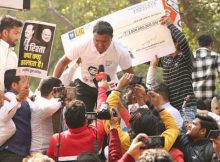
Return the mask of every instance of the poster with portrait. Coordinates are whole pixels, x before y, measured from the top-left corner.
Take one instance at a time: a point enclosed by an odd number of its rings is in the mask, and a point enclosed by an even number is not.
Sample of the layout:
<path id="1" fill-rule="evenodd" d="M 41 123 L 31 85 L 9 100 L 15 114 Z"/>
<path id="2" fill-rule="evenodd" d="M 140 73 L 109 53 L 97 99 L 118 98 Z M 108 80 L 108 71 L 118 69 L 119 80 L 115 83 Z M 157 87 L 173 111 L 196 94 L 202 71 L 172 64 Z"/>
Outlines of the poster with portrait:
<path id="1" fill-rule="evenodd" d="M 44 22 L 34 21 L 25 21 L 21 35 L 19 50 L 19 57 L 18 64 L 17 75 L 25 75 L 43 78 L 47 77 L 50 57 L 51 52 L 52 48 L 55 31 L 56 25 L 54 24 Z"/>
<path id="2" fill-rule="evenodd" d="M 118 38 L 122 43 L 128 47 L 132 60 L 132 65 L 134 66 L 150 61 L 156 54 L 160 57 L 167 55 L 174 52 L 175 48 L 169 29 L 165 26 L 160 24 L 161 17 L 165 15 L 166 10 L 170 11 L 171 18 L 176 26 L 179 21 L 179 17 L 177 0 L 148 0 L 137 4 L 123 9 L 103 17 L 66 33 L 61 36 L 62 42 L 64 47 L 65 53 L 68 53 L 68 50 L 72 48 L 72 46 L 92 35 L 92 31 L 93 27 L 97 21 L 101 20 L 109 22 L 113 26 L 114 32 L 114 36 Z"/>

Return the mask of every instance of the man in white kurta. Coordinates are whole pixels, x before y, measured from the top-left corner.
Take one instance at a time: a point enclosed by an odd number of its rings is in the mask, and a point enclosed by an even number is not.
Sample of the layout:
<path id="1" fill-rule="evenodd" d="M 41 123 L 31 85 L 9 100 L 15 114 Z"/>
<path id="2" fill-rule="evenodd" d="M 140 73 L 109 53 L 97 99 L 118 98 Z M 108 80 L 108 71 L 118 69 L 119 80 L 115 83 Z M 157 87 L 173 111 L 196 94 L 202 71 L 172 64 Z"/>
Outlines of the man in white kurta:
<path id="1" fill-rule="evenodd" d="M 6 70 L 11 69 L 15 69 L 17 68 L 18 58 L 14 51 L 13 52 L 13 48 L 16 44 L 20 36 L 20 33 L 22 25 L 23 25 L 22 22 L 13 17 L 6 15 L 8 16 L 3 16 L 0 21 L 0 32 L 1 36 L 0 43 L 0 84 L 0 90 L 3 91 L 4 91 L 4 74 Z"/>

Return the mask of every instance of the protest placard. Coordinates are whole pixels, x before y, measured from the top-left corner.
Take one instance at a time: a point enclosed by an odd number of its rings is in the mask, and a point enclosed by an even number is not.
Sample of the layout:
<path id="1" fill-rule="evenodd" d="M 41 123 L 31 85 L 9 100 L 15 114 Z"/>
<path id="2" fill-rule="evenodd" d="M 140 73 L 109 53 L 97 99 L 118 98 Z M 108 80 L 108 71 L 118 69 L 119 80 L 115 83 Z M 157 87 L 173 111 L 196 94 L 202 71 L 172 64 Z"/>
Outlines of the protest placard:
<path id="1" fill-rule="evenodd" d="M 19 51 L 19 59 L 18 64 L 17 75 L 25 75 L 37 77 L 41 78 L 45 78 L 46 77 L 48 72 L 49 60 L 52 47 L 55 30 L 56 25 L 48 23 L 36 21 L 26 21 L 24 24 L 23 29 L 21 35 Z"/>

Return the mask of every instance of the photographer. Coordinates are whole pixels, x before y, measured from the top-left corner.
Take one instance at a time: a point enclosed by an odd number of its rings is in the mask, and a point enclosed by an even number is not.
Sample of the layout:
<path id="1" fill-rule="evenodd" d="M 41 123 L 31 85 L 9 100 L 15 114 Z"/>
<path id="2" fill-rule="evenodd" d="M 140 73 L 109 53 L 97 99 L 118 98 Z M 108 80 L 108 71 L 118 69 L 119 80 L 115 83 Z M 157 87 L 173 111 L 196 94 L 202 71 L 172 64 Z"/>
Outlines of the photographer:
<path id="1" fill-rule="evenodd" d="M 144 84 L 140 83 L 130 83 L 127 93 L 124 96 L 124 98 L 125 100 L 130 114 L 137 110 L 137 108 L 141 108 L 140 107 L 144 108 L 148 108 L 153 111 L 154 109 L 152 105 L 149 100 L 151 100 L 150 99 L 147 93 L 148 89 Z"/>
<path id="2" fill-rule="evenodd" d="M 129 134 L 123 131 L 122 130 L 118 122 L 116 128 L 119 135 L 120 141 L 121 143 L 122 153 L 125 153 L 127 149 L 130 145 L 130 139 L 128 138 Z M 100 104 L 106 101 L 107 97 L 106 93 L 108 84 L 107 81 L 108 80 L 102 80 L 97 84 L 99 85 L 98 102 L 98 106 L 102 105 Z M 125 122 L 126 123 L 128 128 L 130 128 L 130 124 L 128 123 L 127 123 L 130 117 L 130 115 L 125 107 L 119 101 L 119 105 L 118 103 L 117 107 L 111 107 L 113 108 L 117 108 L 121 117 Z M 110 122 L 107 120 L 105 120 L 103 121 L 105 130 L 107 134 L 110 134 Z"/>
<path id="3" fill-rule="evenodd" d="M 53 134 L 52 115 L 58 111 L 61 107 L 61 103 L 59 98 L 54 98 L 55 96 L 54 87 L 60 87 L 62 83 L 58 78 L 52 77 L 48 77 L 42 81 L 39 87 L 40 93 L 40 95 L 36 96 L 35 100 L 31 105 L 30 103 L 31 111 L 31 119 L 32 135 L 31 148 L 31 152 L 45 152 L 49 144 L 49 142 L 50 138 Z"/>
<path id="4" fill-rule="evenodd" d="M 158 132 L 159 132 L 158 123 L 159 120 L 154 116 L 150 110 L 141 108 L 143 109 L 139 109 L 131 116 L 130 123 L 132 132 L 136 135 L 139 133 L 144 133 L 152 135 L 159 135 Z M 175 121 L 171 115 L 165 110 L 161 107 L 157 107 L 156 109 L 159 113 L 161 118 L 165 125 L 166 129 L 161 135 L 165 137 L 165 142 L 164 149 L 168 151 L 169 151 L 176 139 L 180 131 Z M 133 76 L 134 75 L 125 73 L 121 78 L 117 86 L 116 90 L 111 93 L 108 98 L 107 101 L 111 107 L 117 107 L 118 104 L 120 100 L 121 91 L 131 82 Z M 129 139 L 130 141 L 130 137 L 128 137 Z"/>
<path id="5" fill-rule="evenodd" d="M 104 138 L 105 133 L 102 121 L 101 120 L 97 120 L 97 128 L 95 125 L 91 124 L 87 126 L 86 111 L 85 105 L 82 101 L 76 100 L 71 102 L 66 106 L 66 110 L 64 114 L 65 120 L 68 127 L 68 130 L 61 132 L 60 137 L 58 134 L 54 134 L 51 138 L 49 146 L 47 150 L 47 155 L 55 160 L 57 158 L 60 160 L 65 159 L 72 160 L 76 160 L 77 156 L 81 154 L 83 152 L 93 152 L 95 151 L 94 147 L 94 143 L 97 139 L 95 138 L 98 137 L 98 148 L 100 149 L 102 145 Z M 58 151 L 57 145 L 60 141 L 60 147 Z"/>
<path id="6" fill-rule="evenodd" d="M 166 111 L 170 113 L 171 115 L 175 120 L 179 128 L 181 129 L 183 125 L 183 118 L 181 116 L 180 112 L 170 104 L 169 99 L 169 94 L 168 87 L 166 83 L 162 82 L 155 86 L 153 86 L 151 91 L 149 92 L 148 93 L 150 97 L 151 101 L 155 108 L 156 107 L 163 107 Z"/>
<path id="7" fill-rule="evenodd" d="M 140 148 L 145 146 L 144 145 L 144 144 L 141 140 L 140 142 L 140 138 L 144 138 L 146 139 L 149 137 L 145 134 L 141 133 L 135 137 L 132 142 L 129 148 L 123 156 L 118 162 L 135 162 L 135 159 L 136 161 L 138 157 L 142 154 L 144 150 Z"/>
<path id="8" fill-rule="evenodd" d="M 143 137 L 146 141 L 149 137 L 145 134 L 141 133 L 134 138 L 131 145 L 128 150 L 118 162 L 136 162 L 134 161 L 141 162 L 143 161 L 148 162 L 158 161 L 169 162 L 173 162 L 173 161 L 169 153 L 162 149 L 141 149 L 146 145 L 139 139 L 143 139 Z"/>
<path id="9" fill-rule="evenodd" d="M 119 117 L 119 116 L 115 117 L 112 117 L 110 121 L 110 129 L 109 136 L 108 153 L 108 161 L 113 162 L 117 162 L 122 156 L 121 142 L 119 136 L 118 129 L 120 129 L 119 123 L 118 123 L 120 118 Z"/>
<path id="10" fill-rule="evenodd" d="M 113 146 L 114 149 L 116 145 L 118 146 L 119 144 L 123 146 L 121 147 L 116 149 L 123 153 L 126 152 L 127 148 L 129 147 L 130 143 L 128 136 L 129 136 L 128 133 L 127 133 L 123 131 L 122 130 L 119 123 L 119 120 L 122 116 L 122 120 L 124 120 L 127 127 L 130 128 L 129 119 L 130 119 L 130 115 L 127 110 L 123 105 L 122 103 L 119 103 L 118 107 L 117 116 L 113 116 L 113 111 L 111 110 L 109 111 L 111 115 L 111 120 L 104 120 L 104 127 L 107 134 L 111 138 L 110 136 L 114 135 L 114 140 L 118 137 L 116 137 L 116 134 L 118 134 L 120 138 L 120 143 L 114 144 L 111 145 L 109 141 L 109 160 L 115 159 L 115 155 L 114 152 L 116 151 L 111 152 Z M 109 109 L 109 105 L 106 103 L 107 95 L 106 93 L 108 88 L 108 84 L 107 80 L 103 79 L 98 82 L 98 106 L 97 110 L 100 111 L 101 104 L 108 106 L 108 110 Z M 118 121 L 113 123 L 112 121 L 114 121 L 116 117 L 117 119 L 118 117 Z M 110 141 L 112 140 L 110 139 L 109 139 Z M 120 118 L 119 116 L 120 113 Z M 112 156 L 113 153 L 113 158 Z M 114 126 L 114 130 L 113 128 Z M 119 154 L 118 156 L 120 156 Z"/>

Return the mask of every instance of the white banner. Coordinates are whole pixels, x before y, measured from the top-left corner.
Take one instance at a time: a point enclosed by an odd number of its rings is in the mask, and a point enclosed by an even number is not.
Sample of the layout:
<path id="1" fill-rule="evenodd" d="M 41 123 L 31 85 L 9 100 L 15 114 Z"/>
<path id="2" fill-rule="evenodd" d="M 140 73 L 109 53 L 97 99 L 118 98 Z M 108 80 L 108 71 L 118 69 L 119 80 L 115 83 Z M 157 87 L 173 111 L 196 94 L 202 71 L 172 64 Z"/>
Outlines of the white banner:
<path id="1" fill-rule="evenodd" d="M 121 10 L 101 18 L 64 34 L 61 37 L 65 52 L 66 54 L 70 50 L 72 46 L 83 39 L 92 34 L 92 30 L 95 23 L 100 20 L 108 21 L 113 27 L 114 31 L 114 35 L 124 43 L 129 49 L 131 53 L 132 61 L 133 66 L 135 66 L 151 60 L 151 59 L 155 54 L 160 57 L 171 53 L 175 51 L 175 49 L 170 33 L 169 29 L 165 26 L 161 25 L 159 21 L 161 17 L 165 15 L 165 7 L 172 10 L 171 16 L 173 13 L 173 9 L 168 6 L 164 6 L 170 0 L 149 0 Z M 171 17 L 173 18 L 177 18 L 177 14 Z"/>

